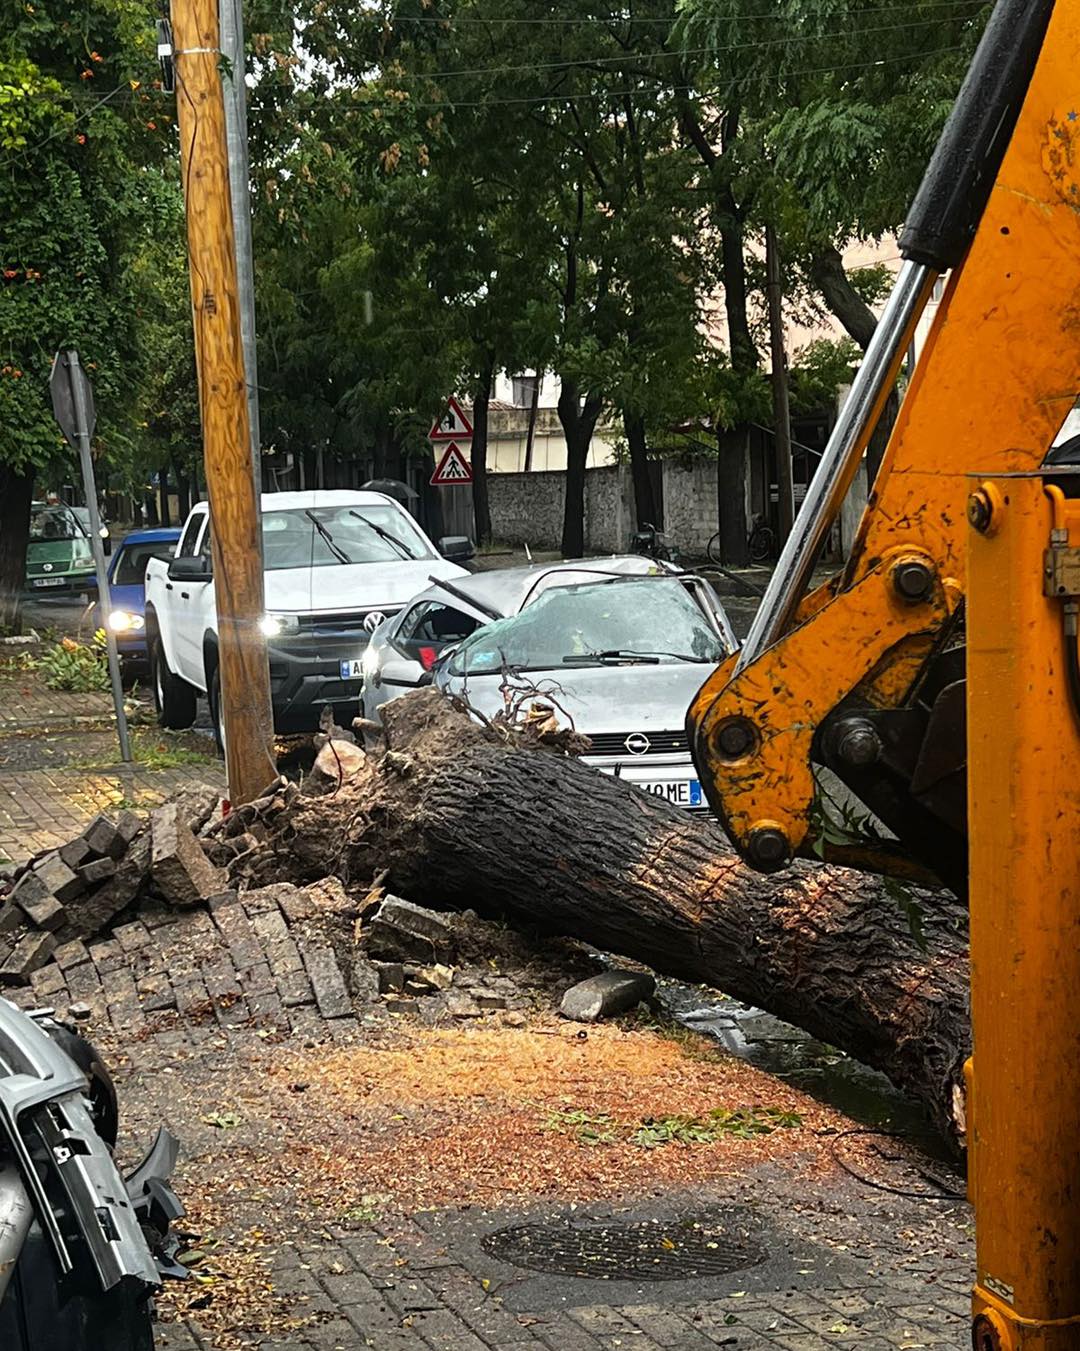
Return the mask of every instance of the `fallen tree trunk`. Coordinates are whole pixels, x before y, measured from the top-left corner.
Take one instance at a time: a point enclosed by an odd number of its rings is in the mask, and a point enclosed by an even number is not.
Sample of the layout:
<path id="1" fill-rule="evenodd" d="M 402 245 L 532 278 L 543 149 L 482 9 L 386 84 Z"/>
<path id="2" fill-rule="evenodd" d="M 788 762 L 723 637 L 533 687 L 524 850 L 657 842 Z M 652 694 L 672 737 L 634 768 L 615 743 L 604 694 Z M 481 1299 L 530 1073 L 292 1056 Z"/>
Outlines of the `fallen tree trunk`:
<path id="1" fill-rule="evenodd" d="M 963 1137 L 963 1063 L 969 1051 L 966 914 L 948 895 L 923 895 L 925 951 L 913 938 L 907 919 L 877 879 L 836 867 L 803 863 L 778 877 L 766 878 L 745 868 L 713 821 L 687 815 L 565 755 L 526 744 L 519 735 L 479 727 L 434 691 L 420 691 L 383 707 L 386 751 L 366 757 L 334 793 L 296 798 L 271 836 L 272 851 L 260 860 L 261 881 L 289 870 L 359 881 L 387 868 L 390 889 L 423 904 L 503 912 L 520 922 L 582 939 L 604 950 L 638 959 L 660 973 L 710 985 L 771 1012 L 887 1074 L 899 1087 L 922 1101 L 939 1127 L 955 1141 Z"/>

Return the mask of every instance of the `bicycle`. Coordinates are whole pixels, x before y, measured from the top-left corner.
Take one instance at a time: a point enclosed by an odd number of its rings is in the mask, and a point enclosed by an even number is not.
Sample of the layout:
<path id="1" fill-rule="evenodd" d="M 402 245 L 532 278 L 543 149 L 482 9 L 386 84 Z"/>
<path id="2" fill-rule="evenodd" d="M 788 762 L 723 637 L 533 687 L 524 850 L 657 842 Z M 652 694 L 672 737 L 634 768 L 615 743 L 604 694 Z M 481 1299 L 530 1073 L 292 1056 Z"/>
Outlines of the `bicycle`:
<path id="1" fill-rule="evenodd" d="M 680 564 L 679 550 L 669 541 L 668 536 L 649 523 L 642 523 L 642 527 L 631 535 L 629 545 L 629 552 L 661 561 Z"/>
<path id="2" fill-rule="evenodd" d="M 750 561 L 755 564 L 761 564 L 778 556 L 776 532 L 758 515 L 753 521 L 751 530 L 748 537 L 748 553 Z M 721 543 L 721 532 L 717 531 L 710 539 L 707 546 L 707 556 L 712 564 L 719 565 L 724 561 Z"/>

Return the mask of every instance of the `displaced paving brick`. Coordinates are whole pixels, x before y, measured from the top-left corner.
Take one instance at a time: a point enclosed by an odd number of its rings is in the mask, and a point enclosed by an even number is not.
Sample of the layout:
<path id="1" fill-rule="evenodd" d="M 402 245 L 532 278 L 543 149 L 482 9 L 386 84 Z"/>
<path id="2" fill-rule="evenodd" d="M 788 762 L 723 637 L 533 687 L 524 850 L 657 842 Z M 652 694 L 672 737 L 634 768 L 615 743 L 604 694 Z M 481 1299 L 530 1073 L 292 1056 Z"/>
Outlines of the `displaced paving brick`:
<path id="1" fill-rule="evenodd" d="M 439 914 L 392 895 L 386 897 L 371 922 L 366 937 L 366 949 L 371 958 L 392 961 L 451 964 L 453 958 L 453 932 L 448 922 Z"/>
<path id="2" fill-rule="evenodd" d="M 283 884 L 276 889 L 277 893 L 276 899 L 282 914 L 289 925 L 295 925 L 316 915 L 317 907 L 311 897 L 293 886 Z"/>
<path id="3" fill-rule="evenodd" d="M 6 901 L 0 908 L 0 934 L 11 934 L 23 928 L 26 923 L 26 916 L 20 908 Z"/>
<path id="4" fill-rule="evenodd" d="M 45 879 L 32 870 L 21 878 L 10 894 L 10 901 L 17 905 L 25 917 L 39 928 L 53 930 L 60 928 L 65 918 L 64 907 L 53 895 Z"/>
<path id="5" fill-rule="evenodd" d="M 117 869 L 117 862 L 109 857 L 96 859 L 77 867 L 77 875 L 87 887 L 97 885 L 115 876 Z"/>
<path id="6" fill-rule="evenodd" d="M 92 852 L 89 845 L 81 835 L 61 846 L 58 852 L 59 856 L 70 869 L 75 870 L 91 858 Z"/>
<path id="7" fill-rule="evenodd" d="M 239 906 L 239 893 L 233 889 L 226 888 L 206 898 L 206 905 L 211 914 L 215 914 L 219 910 Z"/>
<path id="8" fill-rule="evenodd" d="M 179 815 L 178 803 L 173 802 L 155 810 L 151 816 L 151 871 L 156 884 L 166 900 L 179 907 L 198 905 L 225 888 L 226 874 L 211 865 L 195 837 Z"/>
<path id="9" fill-rule="evenodd" d="M 62 992 L 66 993 L 66 984 L 63 971 L 53 962 L 51 962 L 41 969 L 32 973 L 30 977 L 30 983 L 36 996 L 46 999 Z"/>
<path id="10" fill-rule="evenodd" d="M 115 824 L 116 832 L 125 841 L 125 846 L 129 847 L 132 842 L 142 829 L 144 824 L 140 817 L 132 811 L 125 809 L 118 817 Z"/>
<path id="11" fill-rule="evenodd" d="M 0 984 L 11 984 L 22 985 L 28 983 L 30 975 L 48 962 L 56 946 L 55 938 L 48 932 L 30 932 L 20 939 L 11 954 L 0 968 Z"/>
<path id="12" fill-rule="evenodd" d="M 44 883 L 48 890 L 59 902 L 64 903 L 73 899 L 85 890 L 85 884 L 81 878 L 63 862 L 58 853 L 54 853 L 47 856 L 35 865 L 34 874 Z"/>
<path id="13" fill-rule="evenodd" d="M 58 966 L 63 970 L 79 965 L 88 960 L 90 955 L 84 943 L 80 940 L 72 940 L 57 947 L 54 954 L 54 959 Z"/>
<path id="14" fill-rule="evenodd" d="M 134 899 L 149 871 L 150 863 L 150 845 L 149 836 L 138 837 L 112 879 L 103 884 L 97 891 L 72 903 L 68 908 L 69 920 L 78 932 L 89 938 L 97 933 Z"/>
<path id="15" fill-rule="evenodd" d="M 305 944 L 302 948 L 302 957 L 311 980 L 319 1010 L 326 1019 L 348 1016 L 352 1010 L 350 997 L 332 949 L 328 947 L 317 947 Z"/>
<path id="16" fill-rule="evenodd" d="M 100 813 L 81 833 L 92 854 L 98 857 L 110 857 L 118 861 L 127 850 L 128 842 L 106 815 Z"/>
<path id="17" fill-rule="evenodd" d="M 405 975 L 403 963 L 376 962 L 372 964 L 377 975 L 377 987 L 379 993 L 399 993 L 404 989 Z"/>
<path id="18" fill-rule="evenodd" d="M 575 1021 L 589 1023 L 624 1012 L 651 998 L 655 991 L 655 980 L 648 974 L 619 969 L 611 969 L 583 980 L 568 989 L 563 996 L 559 1010 L 560 1016 Z"/>

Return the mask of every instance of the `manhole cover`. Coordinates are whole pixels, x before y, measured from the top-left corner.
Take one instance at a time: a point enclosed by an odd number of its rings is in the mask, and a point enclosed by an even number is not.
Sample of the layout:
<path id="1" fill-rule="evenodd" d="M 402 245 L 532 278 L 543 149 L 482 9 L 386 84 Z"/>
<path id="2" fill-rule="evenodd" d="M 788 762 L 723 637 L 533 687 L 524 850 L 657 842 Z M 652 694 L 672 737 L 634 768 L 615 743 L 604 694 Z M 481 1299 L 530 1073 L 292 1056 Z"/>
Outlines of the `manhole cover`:
<path id="1" fill-rule="evenodd" d="M 510 1227 L 485 1236 L 481 1244 L 489 1254 L 512 1265 L 551 1274 L 609 1280 L 686 1280 L 722 1276 L 763 1262 L 768 1256 L 745 1211 L 729 1210 L 692 1218 L 584 1225 L 534 1223 Z"/>

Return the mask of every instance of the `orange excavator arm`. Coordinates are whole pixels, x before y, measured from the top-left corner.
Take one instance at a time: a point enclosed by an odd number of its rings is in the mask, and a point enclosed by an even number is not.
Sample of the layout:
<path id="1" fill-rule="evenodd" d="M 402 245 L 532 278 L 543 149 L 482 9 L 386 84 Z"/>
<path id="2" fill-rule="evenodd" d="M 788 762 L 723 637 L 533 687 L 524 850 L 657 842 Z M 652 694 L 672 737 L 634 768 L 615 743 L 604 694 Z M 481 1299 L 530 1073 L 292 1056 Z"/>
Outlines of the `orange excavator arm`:
<path id="1" fill-rule="evenodd" d="M 1080 5 L 1072 0 L 1001 0 L 991 21 L 901 239 L 904 268 L 743 650 L 717 671 L 694 700 L 687 723 L 702 784 L 733 842 L 749 863 L 767 872 L 815 845 L 831 857 L 890 872 L 917 864 L 963 893 L 966 873 L 962 635 L 968 475 L 1028 470 L 1040 466 L 1080 387 Z M 952 274 L 898 417 L 845 572 L 814 594 L 804 595 L 809 574 L 851 481 L 935 279 L 948 268 Z M 822 839 L 814 765 L 833 770 L 901 842 L 841 846 Z"/>

